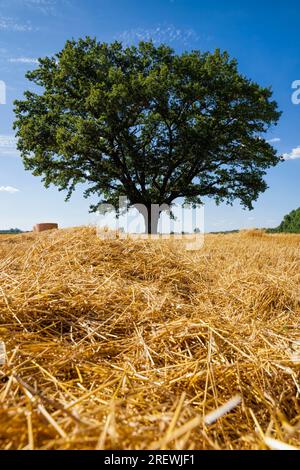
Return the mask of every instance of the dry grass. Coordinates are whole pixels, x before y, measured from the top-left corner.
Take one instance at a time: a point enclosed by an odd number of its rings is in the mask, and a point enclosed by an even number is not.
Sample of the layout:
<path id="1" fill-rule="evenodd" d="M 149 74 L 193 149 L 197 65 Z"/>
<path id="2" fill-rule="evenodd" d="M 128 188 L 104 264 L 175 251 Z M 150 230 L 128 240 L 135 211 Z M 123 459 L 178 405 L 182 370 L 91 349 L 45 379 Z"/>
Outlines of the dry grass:
<path id="1" fill-rule="evenodd" d="M 185 252 L 180 241 L 99 240 L 91 228 L 76 229 L 0 238 L 0 339 L 6 344 L 7 364 L 0 367 L 0 446 L 4 449 L 243 449 L 276 448 L 285 445 L 300 447 L 300 341 L 300 292 L 299 285 L 300 237 L 291 235 L 208 235 L 203 249 L 196 252 Z"/>
<path id="2" fill-rule="evenodd" d="M 254 237 L 259 238 L 263 238 L 267 236 L 269 236 L 268 235 L 265 230 L 261 229 L 246 229 L 244 230 L 240 230 L 239 235 L 242 237 L 252 238 Z"/>

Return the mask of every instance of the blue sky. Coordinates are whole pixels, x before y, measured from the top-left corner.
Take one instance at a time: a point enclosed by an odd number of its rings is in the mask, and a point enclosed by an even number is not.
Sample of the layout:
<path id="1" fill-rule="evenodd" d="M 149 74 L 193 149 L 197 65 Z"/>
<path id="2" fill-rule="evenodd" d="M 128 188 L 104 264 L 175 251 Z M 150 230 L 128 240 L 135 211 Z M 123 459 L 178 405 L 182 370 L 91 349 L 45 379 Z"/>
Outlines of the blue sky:
<path id="1" fill-rule="evenodd" d="M 6 104 L 0 104 L 0 228 L 18 227 L 29 230 L 35 222 L 54 221 L 63 226 L 81 225 L 95 221 L 94 216 L 88 214 L 89 200 L 82 199 L 82 187 L 77 190 L 69 203 L 64 203 L 64 195 L 55 188 L 45 189 L 39 179 L 24 170 L 13 139 L 13 100 L 21 97 L 23 92 L 31 86 L 24 77 L 26 71 L 36 66 L 36 59 L 60 51 L 67 39 L 90 35 L 107 42 L 117 39 L 128 44 L 151 38 L 156 42 L 166 42 L 179 52 L 192 49 L 213 50 L 218 46 L 238 59 L 240 71 L 261 84 L 272 86 L 275 98 L 283 114 L 279 124 L 268 136 L 280 153 L 285 154 L 286 161 L 267 173 L 269 189 L 260 197 L 252 212 L 242 210 L 238 204 L 232 207 L 224 205 L 216 207 L 212 201 L 207 201 L 205 208 L 205 230 L 210 231 L 238 228 L 272 226 L 278 225 L 283 215 L 300 205 L 300 137 L 299 133 L 300 115 L 300 106 L 292 103 L 292 83 L 300 78 L 300 46 L 299 25 L 300 1 L 248 0 L 145 0 L 141 1 L 129 0 L 0 0 L 0 80 L 6 83 Z"/>

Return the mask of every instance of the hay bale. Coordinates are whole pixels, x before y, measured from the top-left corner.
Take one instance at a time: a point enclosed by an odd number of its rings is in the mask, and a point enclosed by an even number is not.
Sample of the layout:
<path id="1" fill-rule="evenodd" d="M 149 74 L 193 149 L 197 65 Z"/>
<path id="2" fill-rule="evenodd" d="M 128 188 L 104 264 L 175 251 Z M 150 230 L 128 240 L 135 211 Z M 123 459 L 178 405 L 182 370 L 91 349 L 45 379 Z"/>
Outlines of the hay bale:
<path id="1" fill-rule="evenodd" d="M 35 225 L 33 229 L 34 232 L 41 232 L 49 230 L 58 229 L 58 224 L 56 223 L 39 223 Z"/>
<path id="2" fill-rule="evenodd" d="M 244 229 L 239 231 L 239 235 L 243 237 L 252 238 L 261 238 L 268 237 L 268 235 L 264 229 L 260 229 L 254 228 L 252 229 Z"/>

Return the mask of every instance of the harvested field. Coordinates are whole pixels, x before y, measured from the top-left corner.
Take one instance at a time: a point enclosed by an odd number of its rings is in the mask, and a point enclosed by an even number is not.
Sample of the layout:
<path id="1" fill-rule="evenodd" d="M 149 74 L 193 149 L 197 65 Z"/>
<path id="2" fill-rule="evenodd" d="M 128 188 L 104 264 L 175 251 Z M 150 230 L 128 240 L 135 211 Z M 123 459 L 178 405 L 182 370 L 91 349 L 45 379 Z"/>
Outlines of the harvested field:
<path id="1" fill-rule="evenodd" d="M 206 236 L 204 248 L 196 252 L 185 251 L 180 241 L 99 240 L 91 227 L 33 234 L 0 237 L 0 339 L 5 345 L 8 360 L 0 368 L 0 448 L 7 449 L 266 449 L 286 444 L 300 449 L 300 236 L 248 233 Z M 227 409 L 217 409 L 229 401 Z"/>

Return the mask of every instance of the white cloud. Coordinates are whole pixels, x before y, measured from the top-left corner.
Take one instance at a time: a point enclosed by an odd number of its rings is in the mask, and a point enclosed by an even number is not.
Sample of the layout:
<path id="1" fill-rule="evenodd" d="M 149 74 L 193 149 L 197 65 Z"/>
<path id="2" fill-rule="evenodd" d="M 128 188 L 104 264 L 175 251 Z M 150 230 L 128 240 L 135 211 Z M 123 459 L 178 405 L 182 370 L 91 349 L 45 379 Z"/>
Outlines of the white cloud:
<path id="1" fill-rule="evenodd" d="M 20 191 L 16 188 L 9 186 L 0 186 L 0 192 L 4 192 L 12 194 L 19 192 Z"/>
<path id="2" fill-rule="evenodd" d="M 13 18 L 3 17 L 1 15 L 0 20 L 0 30 L 4 31 L 21 32 L 29 32 L 33 30 L 33 28 L 29 22 L 25 23 L 19 23 L 15 20 Z"/>
<path id="3" fill-rule="evenodd" d="M 268 139 L 268 143 L 277 143 L 281 141 L 281 139 L 279 138 L 273 138 L 269 140 Z"/>
<path id="4" fill-rule="evenodd" d="M 57 5 L 57 0 L 22 0 L 22 3 L 26 6 L 39 11 L 44 14 L 53 14 Z"/>
<path id="5" fill-rule="evenodd" d="M 16 156 L 18 155 L 18 151 L 16 147 L 17 143 L 17 139 L 13 136 L 9 135 L 0 135 L 0 157 L 3 156 Z"/>
<path id="6" fill-rule="evenodd" d="M 220 220 L 212 222 L 211 221 L 211 225 L 214 227 L 219 227 L 226 224 L 227 222 L 228 224 L 228 221 L 224 219 Z"/>
<path id="7" fill-rule="evenodd" d="M 38 64 L 38 60 L 37 58 L 25 57 L 20 57 L 16 58 L 11 58 L 10 57 L 9 62 L 13 63 L 30 64 Z"/>
<path id="8" fill-rule="evenodd" d="M 295 148 L 290 152 L 292 153 L 284 153 L 283 156 L 284 160 L 291 160 L 300 159 L 300 146 L 299 146 Z"/>
<path id="9" fill-rule="evenodd" d="M 141 41 L 148 41 L 152 40 L 156 44 L 165 43 L 163 42 L 172 43 L 181 43 L 188 46 L 192 42 L 199 41 L 199 35 L 191 28 L 187 29 L 183 29 L 177 28 L 173 25 L 159 25 L 156 27 L 146 29 L 142 28 L 137 28 L 129 30 L 123 31 L 117 38 L 126 44 L 130 44 L 135 43 Z"/>
<path id="10" fill-rule="evenodd" d="M 53 5 L 54 5 L 58 2 L 55 0 L 18 0 L 21 1 L 23 5 L 27 6 L 42 7 L 47 7 Z"/>
<path id="11" fill-rule="evenodd" d="M 47 15 L 55 13 L 56 8 L 58 3 L 65 3 L 65 0 L 0 0 L 0 6 L 4 8 L 13 4 L 17 8 L 26 8 L 40 12 Z"/>

